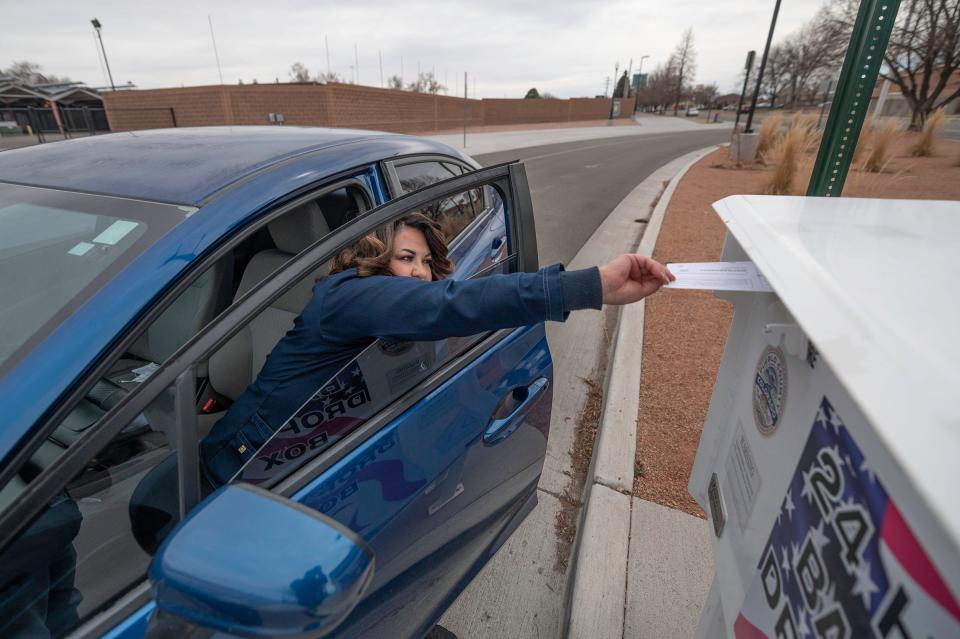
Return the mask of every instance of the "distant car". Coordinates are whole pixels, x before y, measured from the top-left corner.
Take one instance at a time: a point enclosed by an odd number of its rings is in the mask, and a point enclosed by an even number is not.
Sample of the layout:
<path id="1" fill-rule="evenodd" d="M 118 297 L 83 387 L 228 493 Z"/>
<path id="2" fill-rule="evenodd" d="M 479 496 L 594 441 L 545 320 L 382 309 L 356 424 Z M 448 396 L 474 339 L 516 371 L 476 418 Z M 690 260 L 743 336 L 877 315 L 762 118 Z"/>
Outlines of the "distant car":
<path id="1" fill-rule="evenodd" d="M 413 210 L 432 216 L 448 233 L 455 280 L 537 268 L 536 240 L 526 178 L 519 162 L 483 168 L 465 154 L 426 138 L 372 132 L 284 127 L 173 129 L 104 135 L 0 153 L 0 265 L 4 297 L 0 318 L 0 620 L 0 637 L 183 637 L 222 633 L 254 636 L 422 637 L 536 505 L 550 422 L 553 367 L 543 324 L 433 342 L 374 342 L 324 385 L 257 449 L 237 448 L 247 462 L 229 484 L 213 492 L 203 482 L 196 444 L 257 375 L 274 343 L 287 332 L 340 249 Z"/>
<path id="2" fill-rule="evenodd" d="M 699 116 L 700 112 L 698 108 L 694 107 L 688 107 L 686 111 L 686 117 L 692 117 Z"/>

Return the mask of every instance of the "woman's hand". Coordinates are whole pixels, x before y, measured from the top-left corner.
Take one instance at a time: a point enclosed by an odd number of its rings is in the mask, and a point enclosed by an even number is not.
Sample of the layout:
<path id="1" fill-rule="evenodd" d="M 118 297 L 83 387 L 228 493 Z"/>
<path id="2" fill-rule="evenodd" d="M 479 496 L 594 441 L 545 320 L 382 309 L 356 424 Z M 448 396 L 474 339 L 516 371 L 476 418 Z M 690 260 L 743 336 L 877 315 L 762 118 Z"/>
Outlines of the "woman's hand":
<path id="1" fill-rule="evenodd" d="M 637 254 L 624 254 L 599 268 L 602 286 L 603 304 L 616 305 L 629 304 L 640 300 L 657 291 L 663 285 L 676 280 L 666 267 L 651 258 Z"/>

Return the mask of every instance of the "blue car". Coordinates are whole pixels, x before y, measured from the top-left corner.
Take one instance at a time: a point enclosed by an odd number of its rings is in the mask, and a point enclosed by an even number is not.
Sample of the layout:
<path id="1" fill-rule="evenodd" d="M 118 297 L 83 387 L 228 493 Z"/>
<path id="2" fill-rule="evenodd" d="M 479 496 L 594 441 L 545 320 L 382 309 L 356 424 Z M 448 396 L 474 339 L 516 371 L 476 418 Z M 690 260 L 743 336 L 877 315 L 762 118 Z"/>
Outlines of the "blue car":
<path id="1" fill-rule="evenodd" d="M 446 230 L 457 279 L 538 269 L 530 195 L 522 165 L 513 163 L 485 168 L 452 148 L 423 138 L 374 132 L 283 127 L 164 129 L 114 134 L 0 153 L 0 458 L 0 637 L 252 636 L 422 637 L 534 507 L 550 424 L 552 364 L 543 324 L 430 343 L 373 343 L 312 395 L 226 485 L 212 491 L 201 478 L 198 443 L 257 375 L 265 358 L 307 302 L 314 282 L 327 274 L 332 256 L 370 232 L 414 210 L 430 215 Z"/>

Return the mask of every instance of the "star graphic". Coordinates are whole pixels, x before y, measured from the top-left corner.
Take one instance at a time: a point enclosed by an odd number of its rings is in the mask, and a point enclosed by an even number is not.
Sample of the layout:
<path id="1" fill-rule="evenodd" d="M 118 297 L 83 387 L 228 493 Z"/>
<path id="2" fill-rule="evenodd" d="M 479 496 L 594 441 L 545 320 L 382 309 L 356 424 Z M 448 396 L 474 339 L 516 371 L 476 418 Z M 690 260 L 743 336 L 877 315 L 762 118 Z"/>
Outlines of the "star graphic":
<path id="1" fill-rule="evenodd" d="M 858 595 L 862 596 L 864 608 L 869 611 L 870 609 L 871 594 L 881 591 L 872 579 L 869 561 L 863 558 L 855 569 L 855 582 L 851 591 L 853 595 Z"/>
<path id="2" fill-rule="evenodd" d="M 810 480 L 812 474 L 812 470 L 810 471 L 802 471 L 802 480 L 803 486 L 801 492 L 801 497 L 806 497 L 809 504 L 812 504 L 814 499 L 814 490 Z"/>
<path id="3" fill-rule="evenodd" d="M 820 423 L 824 428 L 831 424 L 831 419 L 829 414 L 824 405 L 821 405 L 816 416 L 815 421 Z"/>
<path id="4" fill-rule="evenodd" d="M 791 550 L 792 562 L 793 566 L 797 566 L 798 564 L 799 549 L 799 545 L 795 542 L 791 542 Z"/>
<path id="5" fill-rule="evenodd" d="M 819 554 L 822 556 L 821 550 L 831 542 L 825 534 L 823 529 L 825 521 L 821 520 L 816 528 L 811 528 L 810 531 L 811 540 Z"/>
<path id="6" fill-rule="evenodd" d="M 792 489 L 789 488 L 784 500 L 784 504 L 782 510 L 787 511 L 788 519 L 792 521 L 792 514 L 796 507 L 792 499 Z"/>
<path id="7" fill-rule="evenodd" d="M 352 371 L 352 375 L 355 377 L 362 376 L 362 373 L 360 369 L 356 369 Z"/>
<path id="8" fill-rule="evenodd" d="M 876 475 L 872 468 L 869 467 L 867 463 L 865 456 L 860 464 L 859 471 L 866 472 L 869 478 L 872 483 L 876 483 Z"/>

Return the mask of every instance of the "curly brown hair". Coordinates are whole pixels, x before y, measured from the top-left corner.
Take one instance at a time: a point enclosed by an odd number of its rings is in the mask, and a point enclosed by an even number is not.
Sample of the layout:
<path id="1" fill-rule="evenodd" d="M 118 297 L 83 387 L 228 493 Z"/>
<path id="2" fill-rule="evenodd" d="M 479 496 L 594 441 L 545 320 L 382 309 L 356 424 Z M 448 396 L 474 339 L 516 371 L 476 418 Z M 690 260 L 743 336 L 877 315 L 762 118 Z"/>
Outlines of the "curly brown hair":
<path id="1" fill-rule="evenodd" d="M 392 275 L 389 266 L 393 254 L 395 237 L 402 227 L 407 227 L 419 230 L 424 236 L 431 254 L 430 266 L 434 280 L 442 280 L 453 271 L 453 263 L 448 259 L 446 239 L 439 225 L 423 214 L 414 213 L 401 218 L 369 235 L 342 251 L 334 258 L 330 271 L 331 275 L 355 267 L 359 275 L 363 277 L 374 275 Z"/>

